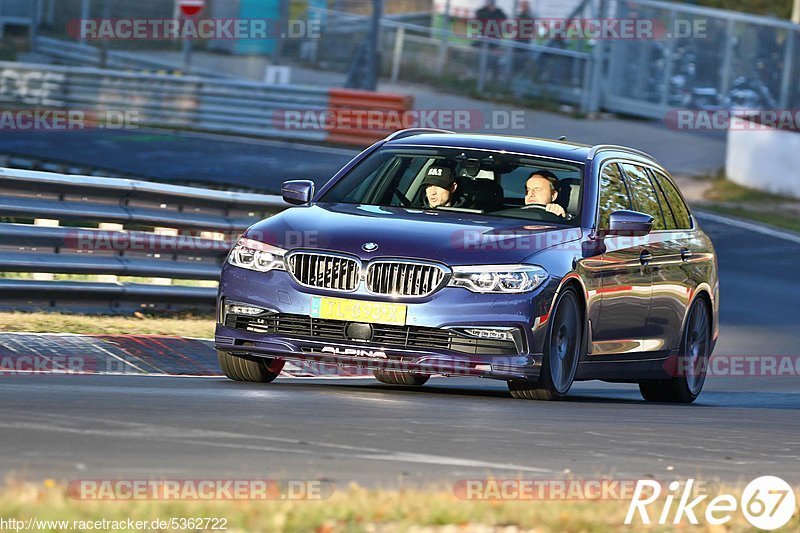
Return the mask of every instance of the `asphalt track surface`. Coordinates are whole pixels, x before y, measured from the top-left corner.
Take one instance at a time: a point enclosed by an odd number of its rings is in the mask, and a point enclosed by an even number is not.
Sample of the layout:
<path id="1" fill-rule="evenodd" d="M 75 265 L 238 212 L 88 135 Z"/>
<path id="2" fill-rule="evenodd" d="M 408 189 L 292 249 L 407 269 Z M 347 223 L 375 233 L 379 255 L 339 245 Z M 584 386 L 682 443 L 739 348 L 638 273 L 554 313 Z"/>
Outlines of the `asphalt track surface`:
<path id="1" fill-rule="evenodd" d="M 690 406 L 645 403 L 634 386 L 591 382 L 576 384 L 568 401 L 553 403 L 511 400 L 503 382 L 437 378 L 419 390 L 382 385 L 370 379 L 281 379 L 269 385 L 236 383 L 219 378 L 108 376 L 7 376 L 0 378 L 0 447 L 0 473 L 42 478 L 239 478 L 322 479 L 343 487 L 352 480 L 370 486 L 440 485 L 462 479 L 488 476 L 552 479 L 564 476 L 674 479 L 696 477 L 743 483 L 759 475 L 779 475 L 794 485 L 800 481 L 800 377 L 711 377 L 698 401 Z M 797 325 L 800 321 L 797 273 L 800 241 L 706 218 L 701 221 L 715 241 L 720 259 L 722 294 L 721 337 L 715 354 L 799 355 Z"/>
<path id="2" fill-rule="evenodd" d="M 103 173 L 121 175 L 162 182 L 212 185 L 238 186 L 266 193 L 280 193 L 280 186 L 283 181 L 294 179 L 310 179 L 322 186 L 360 150 L 207 134 L 148 129 L 134 130 L 46 131 L 27 131 L 0 132 L 0 154 L 78 167 L 90 167 Z"/>

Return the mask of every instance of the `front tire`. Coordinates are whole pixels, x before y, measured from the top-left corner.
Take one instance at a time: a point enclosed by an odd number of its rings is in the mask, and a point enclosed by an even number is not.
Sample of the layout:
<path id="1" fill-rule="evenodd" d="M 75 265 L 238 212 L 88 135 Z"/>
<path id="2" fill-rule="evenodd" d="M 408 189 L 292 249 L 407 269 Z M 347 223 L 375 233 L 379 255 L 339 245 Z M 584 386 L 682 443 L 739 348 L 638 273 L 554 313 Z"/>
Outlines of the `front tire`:
<path id="1" fill-rule="evenodd" d="M 706 379 L 708 359 L 710 355 L 711 332 L 708 303 L 701 298 L 696 300 L 690 309 L 685 329 L 683 333 L 676 372 L 677 376 L 661 380 L 653 380 L 643 381 L 639 383 L 640 392 L 645 400 L 654 402 L 683 403 L 688 404 L 694 402 L 700 393 Z"/>
<path id="2" fill-rule="evenodd" d="M 583 355 L 584 345 L 584 323 L 578 297 L 574 289 L 566 288 L 558 298 L 553 310 L 553 317 L 549 327 L 543 356 L 541 373 L 538 381 L 513 380 L 508 382 L 509 390 L 513 398 L 535 400 L 563 400 L 572 386 L 579 362 Z"/>
<path id="3" fill-rule="evenodd" d="M 218 350 L 217 353 L 219 364 L 225 376 L 234 381 L 255 382 L 269 383 L 276 379 L 280 373 L 285 363 L 284 360 L 255 357 L 240 356 Z"/>
<path id="4" fill-rule="evenodd" d="M 374 369 L 373 373 L 376 379 L 381 383 L 393 385 L 418 386 L 422 386 L 429 380 L 430 376 L 425 374 L 422 374 L 385 370 Z"/>

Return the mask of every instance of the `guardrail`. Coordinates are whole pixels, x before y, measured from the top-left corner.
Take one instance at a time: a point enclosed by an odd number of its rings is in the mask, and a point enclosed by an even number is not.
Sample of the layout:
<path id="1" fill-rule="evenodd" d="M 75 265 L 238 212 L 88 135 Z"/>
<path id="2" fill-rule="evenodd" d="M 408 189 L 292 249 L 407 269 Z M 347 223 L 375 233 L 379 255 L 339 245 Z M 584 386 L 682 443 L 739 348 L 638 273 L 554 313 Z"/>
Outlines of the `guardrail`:
<path id="1" fill-rule="evenodd" d="M 272 85 L 248 81 L 189 76 L 172 76 L 91 68 L 0 62 L 0 101 L 33 108 L 49 108 L 102 113 L 114 112 L 130 117 L 135 113 L 135 122 L 115 125 L 119 127 L 149 126 L 187 129 L 307 141 L 328 142 L 353 146 L 364 146 L 386 135 L 385 129 L 371 127 L 366 118 L 355 120 L 338 120 L 346 113 L 353 111 L 377 112 L 380 117 L 388 113 L 413 108 L 413 98 L 409 96 L 295 85 Z"/>
<path id="2" fill-rule="evenodd" d="M 176 310 L 182 309 L 213 310 L 216 291 L 213 282 L 218 279 L 220 268 L 229 249 L 243 230 L 257 220 L 268 217 L 288 207 L 279 196 L 229 192 L 124 179 L 71 175 L 0 168 L 0 289 L 0 308 L 26 310 L 39 309 L 87 312 L 120 312 L 141 309 Z M 172 280 L 200 280 L 200 285 L 174 284 Z M 148 284 L 137 278 L 146 278 L 159 284 Z M 20 279 L 20 273 L 29 275 L 31 279 Z"/>
<path id="3" fill-rule="evenodd" d="M 192 67 L 190 73 L 183 72 L 182 65 L 161 60 L 148 59 L 141 54 L 133 52 L 114 50 L 107 50 L 104 67 L 103 62 L 103 51 L 99 48 L 89 44 L 41 36 L 36 36 L 33 46 L 34 51 L 47 56 L 59 64 L 70 66 L 87 66 L 100 68 L 149 70 L 180 73 L 180 75 L 189 74 L 200 75 L 210 77 L 226 77 L 213 70 Z"/>

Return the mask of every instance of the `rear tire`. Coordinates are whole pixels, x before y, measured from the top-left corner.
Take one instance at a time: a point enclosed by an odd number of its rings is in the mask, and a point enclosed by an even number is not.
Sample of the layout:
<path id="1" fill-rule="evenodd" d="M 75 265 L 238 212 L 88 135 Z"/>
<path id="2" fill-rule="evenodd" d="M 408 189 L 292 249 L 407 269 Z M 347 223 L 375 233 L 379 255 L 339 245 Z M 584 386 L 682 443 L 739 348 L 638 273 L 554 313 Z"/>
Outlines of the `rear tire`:
<path id="1" fill-rule="evenodd" d="M 217 353 L 219 364 L 225 376 L 234 381 L 255 382 L 269 383 L 278 377 L 285 363 L 283 360 L 257 357 L 252 357 L 240 356 L 218 350 Z"/>
<path id="2" fill-rule="evenodd" d="M 421 374 L 386 370 L 381 370 L 375 369 L 373 372 L 376 379 L 381 383 L 393 385 L 416 386 L 422 386 L 429 380 L 430 376 L 425 374 Z"/>
<path id="3" fill-rule="evenodd" d="M 558 298 L 553 310 L 553 317 L 548 330 L 546 343 L 543 353 L 541 374 L 538 381 L 514 380 L 507 382 L 512 397 L 516 399 L 542 400 L 546 401 L 563 400 L 566 396 L 573 383 L 579 361 L 582 359 L 584 350 L 584 321 L 578 297 L 574 289 L 566 288 Z"/>
<path id="4" fill-rule="evenodd" d="M 702 389 L 706 376 L 708 359 L 710 355 L 711 333 L 708 304 L 703 298 L 695 300 L 690 310 L 682 337 L 680 352 L 678 357 L 677 376 L 662 380 L 653 380 L 643 381 L 639 383 L 640 392 L 645 400 L 655 402 L 680 403 L 688 404 L 695 401 Z"/>

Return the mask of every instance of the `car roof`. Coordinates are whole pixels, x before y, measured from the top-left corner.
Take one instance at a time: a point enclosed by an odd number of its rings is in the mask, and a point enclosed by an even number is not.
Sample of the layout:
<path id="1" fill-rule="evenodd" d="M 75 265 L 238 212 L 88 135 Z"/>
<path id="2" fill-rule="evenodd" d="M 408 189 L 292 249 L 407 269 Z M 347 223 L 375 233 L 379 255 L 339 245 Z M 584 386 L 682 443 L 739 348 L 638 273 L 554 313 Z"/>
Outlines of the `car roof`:
<path id="1" fill-rule="evenodd" d="M 569 142 L 538 138 L 506 135 L 447 133 L 419 133 L 388 140 L 385 146 L 417 146 L 421 147 L 430 146 L 454 148 L 480 149 L 498 151 L 502 151 L 550 157 L 582 163 L 586 161 L 592 148 L 588 145 Z"/>
<path id="2" fill-rule="evenodd" d="M 555 158 L 580 163 L 584 163 L 603 152 L 621 154 L 664 169 L 661 164 L 651 155 L 633 148 L 617 145 L 603 144 L 594 146 L 562 140 L 557 140 L 519 136 L 475 133 L 458 133 L 442 130 L 410 129 L 397 132 L 386 139 L 385 146 L 409 146 L 478 149 L 525 154 Z"/>

